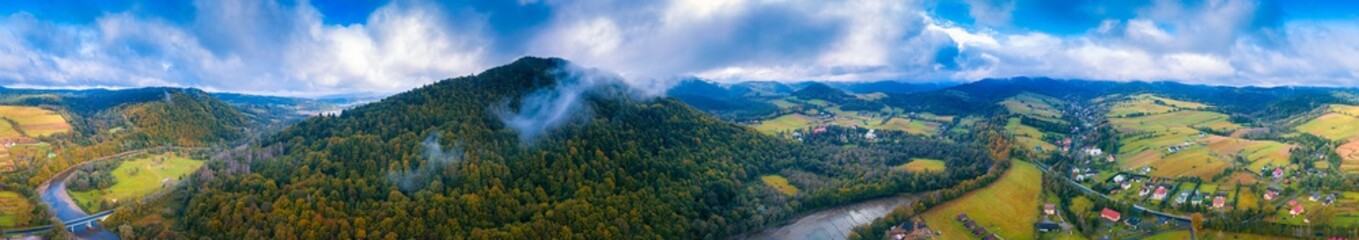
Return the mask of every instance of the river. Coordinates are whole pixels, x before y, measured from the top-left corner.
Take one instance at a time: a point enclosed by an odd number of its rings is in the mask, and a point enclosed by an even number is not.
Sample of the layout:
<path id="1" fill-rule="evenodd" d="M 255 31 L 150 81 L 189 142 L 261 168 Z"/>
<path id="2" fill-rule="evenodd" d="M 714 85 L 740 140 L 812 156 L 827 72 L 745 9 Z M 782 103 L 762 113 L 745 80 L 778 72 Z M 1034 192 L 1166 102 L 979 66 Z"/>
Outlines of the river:
<path id="1" fill-rule="evenodd" d="M 70 172 L 69 170 L 58 174 L 47 184 L 40 186 L 40 199 L 47 204 L 56 215 L 57 218 L 64 222 L 88 216 L 88 214 L 78 207 L 75 202 L 67 193 L 65 181 Z M 79 226 L 73 233 L 78 239 L 119 239 L 119 237 L 111 232 L 105 229 L 96 220 L 92 226 Z M 54 229 L 56 232 L 61 230 Z"/>
<path id="2" fill-rule="evenodd" d="M 918 199 L 918 195 L 904 195 L 877 199 L 838 206 L 803 215 L 788 224 L 752 233 L 738 238 L 755 240 L 776 239 L 838 240 L 846 238 L 854 227 L 869 223 L 876 219 L 884 216 L 898 206 L 914 202 Z"/>

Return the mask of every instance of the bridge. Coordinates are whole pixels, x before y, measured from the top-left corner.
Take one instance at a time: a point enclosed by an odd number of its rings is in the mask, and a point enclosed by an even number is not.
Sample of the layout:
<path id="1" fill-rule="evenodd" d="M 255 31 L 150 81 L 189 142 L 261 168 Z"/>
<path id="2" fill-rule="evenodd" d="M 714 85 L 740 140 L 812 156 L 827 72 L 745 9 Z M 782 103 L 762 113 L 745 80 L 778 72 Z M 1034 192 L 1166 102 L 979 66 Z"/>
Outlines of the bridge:
<path id="1" fill-rule="evenodd" d="M 87 228 L 92 228 L 94 223 L 106 220 L 113 212 L 113 210 L 106 210 L 95 214 L 67 221 L 63 221 L 66 231 L 73 232 L 82 227 Z M 52 225 L 46 225 L 42 226 L 32 227 L 19 229 L 7 230 L 0 234 L 7 237 L 12 236 L 31 236 L 40 233 L 50 231 L 55 227 Z"/>

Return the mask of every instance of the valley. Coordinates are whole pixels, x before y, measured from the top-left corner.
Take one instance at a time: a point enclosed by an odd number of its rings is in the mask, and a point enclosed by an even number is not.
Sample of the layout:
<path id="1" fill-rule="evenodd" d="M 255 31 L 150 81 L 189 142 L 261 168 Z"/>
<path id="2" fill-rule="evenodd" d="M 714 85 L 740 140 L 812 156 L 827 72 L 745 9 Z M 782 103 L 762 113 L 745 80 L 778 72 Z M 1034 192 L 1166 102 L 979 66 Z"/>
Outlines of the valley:
<path id="1" fill-rule="evenodd" d="M 1359 225 L 1359 215 L 1346 213 L 1359 205 L 1354 148 L 1359 134 L 1349 129 L 1359 98 L 1345 97 L 1293 106 L 1290 99 L 1353 95 L 1353 90 L 1318 88 L 1302 92 L 1139 82 L 1127 83 L 1037 78 L 993 79 L 956 85 L 898 86 L 901 91 L 842 83 L 713 82 L 685 80 L 662 96 L 641 97 L 619 79 L 578 67 L 562 59 L 527 57 L 476 75 L 450 79 L 338 112 L 310 115 L 338 108 L 312 100 L 205 93 L 192 89 L 161 88 L 90 92 L 14 92 L 0 99 L 30 99 L 0 108 L 9 112 L 6 148 L 10 165 L 0 197 L 0 222 L 10 236 L 73 234 L 77 238 L 104 239 L 155 236 L 166 238 L 321 238 L 323 232 L 351 238 L 416 238 L 440 236 L 475 238 L 610 238 L 869 239 L 904 236 L 938 239 L 1115 239 L 1201 237 L 1291 237 L 1344 236 Z M 1234 94 L 1275 96 L 1245 102 L 1221 100 Z"/>

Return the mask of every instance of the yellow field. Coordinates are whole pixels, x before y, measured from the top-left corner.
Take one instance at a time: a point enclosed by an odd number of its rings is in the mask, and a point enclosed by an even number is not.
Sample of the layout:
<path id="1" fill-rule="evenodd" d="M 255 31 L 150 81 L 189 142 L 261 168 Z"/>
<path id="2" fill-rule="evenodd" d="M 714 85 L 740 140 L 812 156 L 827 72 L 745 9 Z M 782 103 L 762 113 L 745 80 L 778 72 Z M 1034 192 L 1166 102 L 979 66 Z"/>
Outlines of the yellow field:
<path id="1" fill-rule="evenodd" d="M 968 193 L 963 196 L 930 209 L 923 214 L 923 218 L 931 228 L 940 232 L 942 239 L 978 239 L 964 228 L 963 224 L 954 219 L 957 215 L 965 213 L 972 219 L 989 231 L 1007 239 L 1030 239 L 1036 235 L 1032 225 L 1039 220 L 1039 195 L 1041 191 L 1041 172 L 1030 163 L 1019 161 L 1011 161 L 1015 164 L 996 182 L 986 187 Z"/>
<path id="2" fill-rule="evenodd" d="M 933 159 L 915 158 L 910 162 L 899 165 L 892 168 L 893 170 L 904 171 L 915 173 L 938 172 L 943 172 L 946 168 L 945 163 L 942 161 Z"/>
<path id="3" fill-rule="evenodd" d="M 795 196 L 800 191 L 797 187 L 790 184 L 788 180 L 784 177 L 779 175 L 765 175 L 761 176 L 761 180 L 767 185 L 786 195 L 791 196 Z"/>
<path id="4" fill-rule="evenodd" d="M 1341 170 L 1350 173 L 1359 172 L 1359 139 L 1351 139 L 1348 143 L 1338 146 L 1336 150 L 1337 154 L 1342 157 Z"/>
<path id="5" fill-rule="evenodd" d="M 108 189 L 93 190 L 80 192 L 70 192 L 73 199 L 84 208 L 93 212 L 99 211 L 99 200 L 107 200 L 111 202 L 134 200 L 161 189 L 168 183 L 177 182 L 182 177 L 196 170 L 203 165 L 203 161 L 195 160 L 167 154 L 149 156 L 123 162 L 120 166 L 113 170 L 113 174 L 118 182 Z"/>
<path id="6" fill-rule="evenodd" d="M 70 131 L 72 128 L 63 116 L 55 112 L 37 107 L 13 106 L 0 106 L 0 118 L 11 120 L 18 124 L 17 128 L 10 126 L 10 130 L 0 130 L 0 137 L 9 137 L 3 134 L 13 131 L 13 134 L 23 133 L 30 137 L 41 137 Z"/>

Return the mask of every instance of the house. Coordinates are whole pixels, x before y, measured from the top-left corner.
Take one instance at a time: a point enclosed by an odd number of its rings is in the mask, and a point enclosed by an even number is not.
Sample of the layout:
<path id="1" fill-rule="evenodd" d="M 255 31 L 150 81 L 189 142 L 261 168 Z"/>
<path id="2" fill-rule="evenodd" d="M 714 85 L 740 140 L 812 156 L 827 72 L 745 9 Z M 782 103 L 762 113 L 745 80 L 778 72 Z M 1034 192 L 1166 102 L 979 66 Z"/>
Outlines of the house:
<path id="1" fill-rule="evenodd" d="M 1225 206 L 1226 201 L 1224 196 L 1219 195 L 1215 197 L 1212 201 L 1212 207 L 1215 208 L 1221 208 Z"/>
<path id="2" fill-rule="evenodd" d="M 1290 214 L 1294 216 L 1304 213 L 1304 209 L 1302 205 L 1293 205 L 1293 206 L 1289 212 Z"/>
<path id="3" fill-rule="evenodd" d="M 1134 229 L 1137 229 L 1141 221 L 1141 218 L 1139 217 L 1130 217 L 1125 223 L 1130 226 Z"/>
<path id="4" fill-rule="evenodd" d="M 875 130 L 870 128 L 864 136 L 867 139 L 875 139 L 876 137 Z"/>
<path id="5" fill-rule="evenodd" d="M 969 221 L 971 220 L 964 222 L 964 227 L 967 228 L 973 228 L 978 227 L 976 223 L 973 221 Z"/>
<path id="6" fill-rule="evenodd" d="M 984 240 L 998 240 L 999 238 L 994 234 L 990 234 L 982 238 Z"/>
<path id="7" fill-rule="evenodd" d="M 1132 185 L 1131 181 L 1125 181 L 1127 182 L 1123 182 L 1120 187 L 1125 190 L 1130 189 Z"/>
<path id="8" fill-rule="evenodd" d="M 1321 194 L 1318 192 L 1313 192 L 1308 199 L 1310 201 L 1315 202 L 1321 199 Z"/>
<path id="9" fill-rule="evenodd" d="M 1116 160 L 1115 156 L 1113 155 L 1109 155 L 1106 157 L 1106 161 L 1109 162 L 1115 162 Z"/>
<path id="10" fill-rule="evenodd" d="M 1201 194 L 1200 194 L 1193 196 L 1190 202 L 1194 205 L 1199 205 L 1204 203 L 1204 196 Z"/>
<path id="11" fill-rule="evenodd" d="M 1118 212 L 1112 209 L 1108 208 L 1104 208 L 1101 212 L 1101 217 L 1108 220 L 1115 222 L 1118 222 L 1121 218 L 1121 214 Z"/>
<path id="12" fill-rule="evenodd" d="M 1142 186 L 1138 192 L 1138 196 L 1141 197 L 1143 197 L 1151 193 L 1151 188 L 1148 186 L 1144 186 L 1146 185 Z"/>
<path id="13" fill-rule="evenodd" d="M 1035 227 L 1038 231 L 1043 232 L 1047 232 L 1051 231 L 1060 230 L 1060 225 L 1054 222 L 1050 221 L 1042 221 L 1038 223 L 1035 223 Z"/>
<path id="14" fill-rule="evenodd" d="M 1187 201 L 1189 197 L 1189 193 L 1188 192 L 1184 192 L 1180 194 L 1175 198 L 1174 203 L 1178 204 L 1182 204 Z"/>
<path id="15" fill-rule="evenodd" d="M 1157 186 L 1156 190 L 1153 192 L 1152 197 L 1153 200 L 1164 200 L 1167 194 L 1167 189 L 1163 186 Z"/>
<path id="16" fill-rule="evenodd" d="M 1333 204 L 1336 199 L 1336 194 L 1334 193 L 1330 193 L 1332 194 L 1329 194 L 1322 200 L 1323 204 L 1328 205 Z"/>
<path id="17" fill-rule="evenodd" d="M 1280 195 L 1280 191 L 1272 187 L 1267 189 L 1265 194 L 1263 195 L 1264 200 L 1272 200 Z"/>
<path id="18" fill-rule="evenodd" d="M 1125 181 L 1126 179 L 1125 175 L 1121 174 L 1119 174 L 1113 177 L 1113 181 L 1117 183 L 1121 183 Z"/>
<path id="19" fill-rule="evenodd" d="M 1048 215 L 1055 215 L 1056 213 L 1056 205 L 1051 203 L 1049 203 L 1043 205 L 1043 212 Z"/>
<path id="20" fill-rule="evenodd" d="M 1084 149 L 1084 150 L 1087 155 L 1095 156 L 1099 156 L 1103 155 L 1103 153 L 1102 149 L 1096 148 L 1090 147 L 1092 148 L 1088 148 Z"/>
<path id="21" fill-rule="evenodd" d="M 1282 167 L 1277 167 L 1279 168 L 1275 168 L 1271 175 L 1275 178 L 1282 178 L 1284 174 L 1284 171 Z"/>
<path id="22" fill-rule="evenodd" d="M 1289 203 L 1287 204 L 1291 206 L 1293 205 L 1297 205 L 1298 203 L 1297 199 L 1291 199 L 1286 203 Z"/>
<path id="23" fill-rule="evenodd" d="M 965 222 L 969 220 L 969 219 L 966 213 L 957 215 L 956 220 L 961 222 Z"/>
<path id="24" fill-rule="evenodd" d="M 971 231 L 974 235 L 979 236 L 987 235 L 989 233 L 985 228 L 981 227 L 974 227 L 976 228 L 971 228 Z"/>

